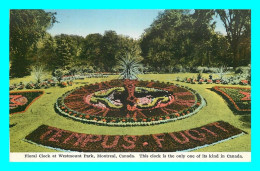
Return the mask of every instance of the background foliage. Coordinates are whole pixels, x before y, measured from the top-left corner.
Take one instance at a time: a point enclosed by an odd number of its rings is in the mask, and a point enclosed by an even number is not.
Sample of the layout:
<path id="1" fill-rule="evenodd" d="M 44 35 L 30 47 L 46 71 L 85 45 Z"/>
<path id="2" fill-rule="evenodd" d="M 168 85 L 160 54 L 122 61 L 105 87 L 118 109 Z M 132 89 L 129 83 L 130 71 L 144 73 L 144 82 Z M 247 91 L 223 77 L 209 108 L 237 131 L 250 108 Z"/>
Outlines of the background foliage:
<path id="1" fill-rule="evenodd" d="M 128 54 L 136 58 L 141 59 L 146 72 L 161 72 L 170 73 L 178 71 L 192 71 L 194 67 L 218 67 L 223 66 L 236 67 L 249 65 L 251 61 L 251 10 L 166 10 L 158 15 L 154 21 L 144 32 L 139 40 L 135 40 L 129 37 L 117 34 L 116 32 L 111 30 L 105 31 L 103 35 L 98 33 L 94 34 L 90 34 L 85 37 L 61 34 L 53 37 L 46 31 L 56 22 L 55 13 L 46 12 L 42 10 L 10 10 L 10 71 L 12 77 L 22 77 L 30 74 L 31 69 L 33 65 L 45 65 L 47 70 L 52 71 L 56 69 L 63 69 L 70 70 L 73 74 L 73 70 L 81 68 L 89 72 L 120 72 L 117 66 L 119 59 Z M 213 17 L 218 15 L 226 28 L 227 36 L 214 31 L 216 23 L 214 22 Z"/>

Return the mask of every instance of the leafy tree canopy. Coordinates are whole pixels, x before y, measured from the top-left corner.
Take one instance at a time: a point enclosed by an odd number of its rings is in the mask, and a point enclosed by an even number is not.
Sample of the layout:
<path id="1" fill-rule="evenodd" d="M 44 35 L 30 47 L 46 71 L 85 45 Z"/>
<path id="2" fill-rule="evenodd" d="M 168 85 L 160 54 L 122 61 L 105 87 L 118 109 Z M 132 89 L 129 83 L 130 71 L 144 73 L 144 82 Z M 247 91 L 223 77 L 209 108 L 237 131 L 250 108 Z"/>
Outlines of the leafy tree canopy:
<path id="1" fill-rule="evenodd" d="M 11 71 L 11 75 L 20 77 L 29 74 L 29 60 L 26 55 L 31 47 L 36 44 L 39 39 L 44 37 L 48 28 L 49 28 L 56 22 L 55 13 L 46 12 L 43 10 L 10 10 L 10 39 L 9 37 L 10 44 L 10 58 L 12 62 Z"/>

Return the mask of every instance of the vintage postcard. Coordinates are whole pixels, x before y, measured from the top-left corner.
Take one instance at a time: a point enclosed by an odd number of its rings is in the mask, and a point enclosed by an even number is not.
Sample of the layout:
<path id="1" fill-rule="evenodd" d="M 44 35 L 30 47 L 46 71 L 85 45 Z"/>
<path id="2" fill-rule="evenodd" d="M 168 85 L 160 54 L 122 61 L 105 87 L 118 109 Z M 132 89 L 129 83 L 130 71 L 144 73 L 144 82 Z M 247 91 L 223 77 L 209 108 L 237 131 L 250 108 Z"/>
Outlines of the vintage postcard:
<path id="1" fill-rule="evenodd" d="M 35 161 L 43 162 L 47 161 L 118 162 L 122 161 L 197 162 L 221 162 L 225 161 L 250 162 L 251 158 L 251 10 L 211 9 L 199 9 L 117 10 L 31 10 L 12 9 L 10 13 L 10 56 L 9 105 L 10 161 L 30 162 Z"/>

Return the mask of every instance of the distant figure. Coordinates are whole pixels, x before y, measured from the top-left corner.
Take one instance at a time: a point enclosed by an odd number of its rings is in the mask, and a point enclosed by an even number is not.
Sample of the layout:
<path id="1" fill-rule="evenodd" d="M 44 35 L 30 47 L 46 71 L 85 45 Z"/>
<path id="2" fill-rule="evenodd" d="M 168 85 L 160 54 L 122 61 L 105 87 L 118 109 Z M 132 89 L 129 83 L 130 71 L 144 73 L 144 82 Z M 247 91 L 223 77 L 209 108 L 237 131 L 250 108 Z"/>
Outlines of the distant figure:
<path id="1" fill-rule="evenodd" d="M 212 80 L 212 75 L 209 75 L 209 79 Z"/>

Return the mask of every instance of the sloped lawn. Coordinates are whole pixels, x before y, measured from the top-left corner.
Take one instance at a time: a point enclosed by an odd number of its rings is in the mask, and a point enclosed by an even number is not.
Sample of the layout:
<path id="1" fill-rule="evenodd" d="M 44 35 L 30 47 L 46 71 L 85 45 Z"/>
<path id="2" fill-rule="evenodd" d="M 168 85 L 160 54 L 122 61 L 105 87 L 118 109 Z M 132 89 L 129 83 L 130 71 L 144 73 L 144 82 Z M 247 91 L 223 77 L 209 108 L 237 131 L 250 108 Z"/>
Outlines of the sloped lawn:
<path id="1" fill-rule="evenodd" d="M 58 97 L 59 97 L 66 92 L 87 83 L 94 83 L 114 79 L 118 76 L 110 76 L 107 78 L 89 78 L 84 80 L 74 81 L 73 86 L 62 88 L 56 87 L 52 87 L 45 90 L 45 94 L 31 105 L 29 109 L 23 113 L 13 115 L 9 115 L 10 119 L 10 139 L 10 152 L 55 152 L 55 150 L 29 143 L 23 140 L 25 137 L 42 125 L 46 125 L 74 132 L 89 134 L 114 135 L 140 135 L 155 134 L 169 132 L 175 132 L 199 127 L 214 122 L 221 120 L 228 123 L 237 128 L 242 130 L 248 134 L 246 134 L 231 140 L 212 146 L 205 147 L 195 151 L 216 152 L 235 151 L 251 151 L 251 139 L 250 116 L 239 115 L 235 115 L 229 107 L 226 101 L 219 95 L 210 89 L 216 84 L 191 84 L 173 81 L 178 77 L 185 77 L 195 75 L 186 73 L 184 74 L 153 74 L 141 75 L 139 79 L 148 80 L 155 80 L 167 82 L 171 82 L 187 86 L 195 90 L 205 98 L 207 105 L 198 112 L 197 114 L 185 119 L 158 125 L 148 126 L 122 127 L 111 127 L 94 125 L 81 123 L 64 117 L 56 113 L 54 109 L 54 105 Z M 29 82 L 29 78 L 25 78 L 23 79 L 16 79 L 10 80 L 10 83 L 19 83 L 20 81 Z M 242 86 L 246 88 L 251 86 Z M 240 86 L 232 86 L 236 88 Z M 203 76 L 207 77 L 206 74 Z"/>

